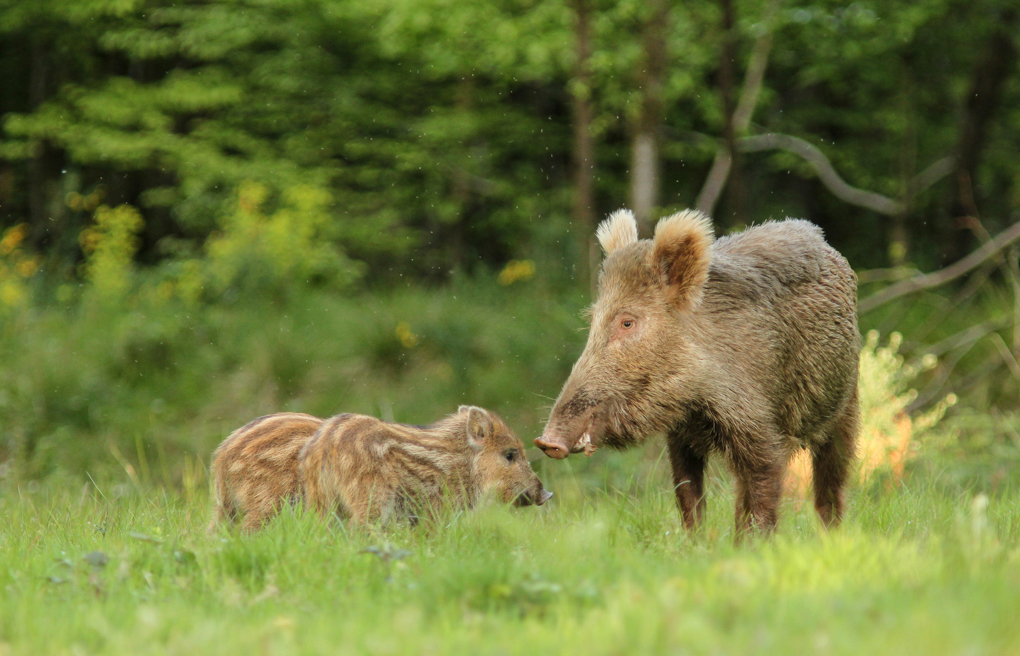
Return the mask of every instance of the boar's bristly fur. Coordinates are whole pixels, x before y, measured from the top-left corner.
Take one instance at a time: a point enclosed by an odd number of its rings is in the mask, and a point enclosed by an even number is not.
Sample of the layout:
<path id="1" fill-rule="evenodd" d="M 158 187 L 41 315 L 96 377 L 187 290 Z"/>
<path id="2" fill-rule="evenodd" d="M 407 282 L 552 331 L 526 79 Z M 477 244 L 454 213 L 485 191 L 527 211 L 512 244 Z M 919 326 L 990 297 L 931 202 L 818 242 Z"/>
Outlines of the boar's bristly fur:
<path id="1" fill-rule="evenodd" d="M 328 419 L 301 451 L 300 464 L 306 502 L 325 517 L 334 514 L 357 524 L 394 522 L 400 520 L 416 521 L 418 517 L 444 503 L 455 507 L 472 508 L 483 494 L 490 493 L 502 502 L 522 505 L 543 504 L 552 494 L 545 491 L 526 458 L 523 443 L 496 414 L 473 406 L 462 406 L 458 412 L 428 426 L 413 426 L 388 422 L 364 415 L 342 414 Z"/>
<path id="2" fill-rule="evenodd" d="M 813 459 L 815 505 L 825 525 L 837 524 L 843 511 L 843 491 L 858 432 L 857 376 L 860 341 L 856 317 L 856 277 L 844 258 L 827 244 L 817 226 L 801 220 L 772 221 L 714 241 L 709 220 L 698 212 L 686 211 L 660 221 L 652 240 L 639 240 L 631 214 L 618 212 L 598 229 L 606 256 L 599 279 L 599 296 L 592 309 L 588 341 L 563 388 L 537 446 L 556 459 L 581 450 L 590 455 L 599 445 L 625 449 L 655 433 L 665 433 L 677 500 L 686 527 L 695 527 L 704 511 L 703 480 L 706 457 L 712 452 L 722 452 L 737 481 L 736 523 L 738 535 L 754 524 L 766 532 L 774 528 L 785 465 L 795 448 L 809 448 Z"/>
<path id="3" fill-rule="evenodd" d="M 215 503 L 210 531 L 226 520 L 234 524 L 241 515 L 245 531 L 257 530 L 286 502 L 295 503 L 301 496 L 298 460 L 300 450 L 322 425 L 323 420 L 309 415 L 297 413 L 279 413 L 258 418 L 230 434 L 214 452 L 211 474 Z"/>
<path id="4" fill-rule="evenodd" d="M 610 253 L 637 241 L 638 237 L 637 226 L 633 215 L 630 210 L 621 209 L 611 215 L 598 226 L 596 236 L 605 253 Z"/>

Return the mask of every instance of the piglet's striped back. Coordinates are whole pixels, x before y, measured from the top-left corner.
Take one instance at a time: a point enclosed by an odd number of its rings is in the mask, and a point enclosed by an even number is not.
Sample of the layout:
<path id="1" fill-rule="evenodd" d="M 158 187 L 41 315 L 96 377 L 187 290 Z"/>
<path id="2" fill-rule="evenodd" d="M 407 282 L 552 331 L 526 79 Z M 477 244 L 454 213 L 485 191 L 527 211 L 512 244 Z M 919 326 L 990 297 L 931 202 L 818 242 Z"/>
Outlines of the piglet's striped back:
<path id="1" fill-rule="evenodd" d="M 484 492 L 493 491 L 503 502 L 543 503 L 548 497 L 524 456 L 523 444 L 496 414 L 471 406 L 463 406 L 458 412 L 428 426 L 414 426 L 383 421 L 365 415 L 343 414 L 327 419 L 302 449 L 299 457 L 301 475 L 306 502 L 324 516 L 332 514 L 357 523 L 411 520 L 441 503 L 467 508 L 473 507 Z"/>

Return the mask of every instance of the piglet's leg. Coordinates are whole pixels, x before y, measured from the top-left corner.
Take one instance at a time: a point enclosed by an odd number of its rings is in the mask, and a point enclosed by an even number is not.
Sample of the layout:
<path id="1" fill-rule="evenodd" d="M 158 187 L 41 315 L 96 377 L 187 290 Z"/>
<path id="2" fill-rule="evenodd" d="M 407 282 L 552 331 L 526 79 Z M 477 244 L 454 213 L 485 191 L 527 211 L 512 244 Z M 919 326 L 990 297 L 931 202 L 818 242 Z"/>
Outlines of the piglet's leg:
<path id="1" fill-rule="evenodd" d="M 701 524 L 705 509 L 704 482 L 705 456 L 697 453 L 684 444 L 680 436 L 670 435 L 668 439 L 668 450 L 672 469 L 674 489 L 677 504 L 680 510 L 684 527 L 690 531 Z"/>

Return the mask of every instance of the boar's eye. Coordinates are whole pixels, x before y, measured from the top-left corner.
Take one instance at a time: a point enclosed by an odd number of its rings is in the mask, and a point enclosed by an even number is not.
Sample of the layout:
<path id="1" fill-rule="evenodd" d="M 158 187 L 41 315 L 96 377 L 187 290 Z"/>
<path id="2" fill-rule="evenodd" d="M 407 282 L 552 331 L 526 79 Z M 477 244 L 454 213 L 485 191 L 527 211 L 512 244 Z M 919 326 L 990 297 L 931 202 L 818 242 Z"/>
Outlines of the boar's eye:
<path id="1" fill-rule="evenodd" d="M 637 327 L 637 318 L 628 313 L 624 313 L 618 316 L 617 321 L 618 330 L 625 331 L 629 331 Z"/>
<path id="2" fill-rule="evenodd" d="M 504 456 L 508 462 L 514 462 L 518 453 L 515 449 L 511 449 L 504 452 Z"/>
<path id="3" fill-rule="evenodd" d="M 615 317 L 613 326 L 613 333 L 609 340 L 612 341 L 619 338 L 632 336 L 637 334 L 638 324 L 638 318 L 628 312 L 622 312 Z"/>

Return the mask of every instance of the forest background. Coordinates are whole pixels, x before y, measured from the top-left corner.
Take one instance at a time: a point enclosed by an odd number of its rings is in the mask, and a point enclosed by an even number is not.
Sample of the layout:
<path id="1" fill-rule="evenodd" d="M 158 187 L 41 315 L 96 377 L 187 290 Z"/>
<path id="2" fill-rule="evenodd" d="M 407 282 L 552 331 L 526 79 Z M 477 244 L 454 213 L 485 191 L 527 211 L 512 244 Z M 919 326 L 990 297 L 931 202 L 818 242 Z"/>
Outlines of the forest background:
<path id="1" fill-rule="evenodd" d="M 261 414 L 288 409 L 321 415 L 353 410 L 413 423 L 427 423 L 467 402 L 503 412 L 526 441 L 534 437 L 584 341 L 582 310 L 590 301 L 599 254 L 591 238 L 598 220 L 623 205 L 634 208 L 645 236 L 659 217 L 690 206 L 712 213 L 718 235 L 787 215 L 814 221 L 861 275 L 861 299 L 960 261 L 1020 220 L 1020 80 L 1017 63 L 1020 10 L 1009 0 L 912 0 L 795 2 L 791 0 L 604 1 L 600 0 L 205 0 L 0 0 L 0 485 L 112 477 L 142 486 L 202 487 L 209 453 L 230 430 Z M 942 285 L 862 306 L 861 326 L 895 363 L 887 390 L 895 436 L 916 417 L 947 413 L 938 452 L 951 455 L 947 471 L 992 488 L 1017 472 L 1020 333 L 1016 254 L 1001 239 L 979 264 Z M 924 445 L 889 446 L 906 459 Z"/>

